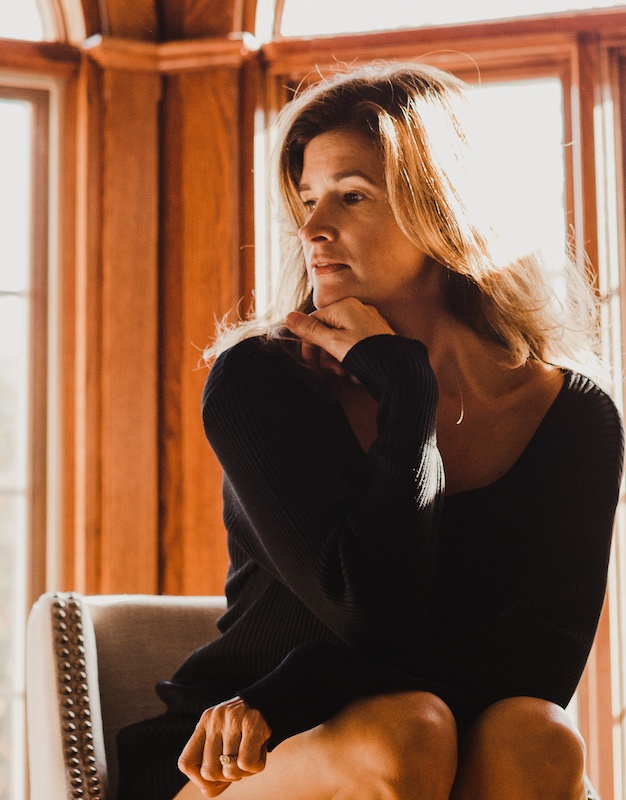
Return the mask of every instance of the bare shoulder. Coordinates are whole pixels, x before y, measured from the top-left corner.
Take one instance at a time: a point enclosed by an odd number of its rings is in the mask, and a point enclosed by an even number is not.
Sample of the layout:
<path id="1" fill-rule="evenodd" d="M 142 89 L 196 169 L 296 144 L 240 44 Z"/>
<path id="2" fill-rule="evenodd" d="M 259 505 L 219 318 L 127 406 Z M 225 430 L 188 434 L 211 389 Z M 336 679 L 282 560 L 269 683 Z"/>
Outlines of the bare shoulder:
<path id="1" fill-rule="evenodd" d="M 543 362 L 529 361 L 523 368 L 526 377 L 520 385 L 519 400 L 520 405 L 528 411 L 532 411 L 534 406 L 538 406 L 537 411 L 543 417 L 559 394 L 564 384 L 566 375 L 563 369 Z"/>

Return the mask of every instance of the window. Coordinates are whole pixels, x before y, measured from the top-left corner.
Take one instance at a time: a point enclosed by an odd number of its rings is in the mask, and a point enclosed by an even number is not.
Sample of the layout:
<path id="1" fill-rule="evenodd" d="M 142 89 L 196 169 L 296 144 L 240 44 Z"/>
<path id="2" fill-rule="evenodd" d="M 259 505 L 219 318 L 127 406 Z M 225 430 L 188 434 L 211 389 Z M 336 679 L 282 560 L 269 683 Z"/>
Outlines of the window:
<path id="1" fill-rule="evenodd" d="M 20 3 L 0 3 L 0 37 L 4 38 L 36 41 L 44 39 L 44 28 L 41 15 L 35 0 L 20 0 Z"/>
<path id="2" fill-rule="evenodd" d="M 48 92 L 40 90 L 0 87 L 0 126 L 2 146 L 0 152 L 0 232 L 4 256 L 0 264 L 0 617 L 0 723 L 0 798 L 14 800 L 24 797 L 24 706 L 23 655 L 25 616 L 34 594 L 44 589 L 46 506 L 47 308 L 47 244 Z"/>
<path id="3" fill-rule="evenodd" d="M 404 0 L 389 0 L 373 3 L 351 2 L 337 3 L 332 0 L 320 0 L 315 3 L 303 3 L 299 0 L 285 0 L 283 13 L 280 22 L 280 35 L 285 36 L 305 36 L 456 24 L 480 21 L 523 17 L 593 9 L 620 7 L 626 4 L 615 0 L 509 0 L 505 3 L 495 0 L 481 0 L 472 3 L 456 0 L 446 0 L 435 4 L 409 3 Z"/>

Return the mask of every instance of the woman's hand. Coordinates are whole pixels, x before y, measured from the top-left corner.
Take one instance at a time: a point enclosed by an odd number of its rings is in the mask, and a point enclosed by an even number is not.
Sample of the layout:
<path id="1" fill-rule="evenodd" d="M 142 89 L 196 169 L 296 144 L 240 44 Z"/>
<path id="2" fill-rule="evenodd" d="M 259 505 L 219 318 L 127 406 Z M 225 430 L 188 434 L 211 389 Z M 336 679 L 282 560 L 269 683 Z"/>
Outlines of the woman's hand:
<path id="1" fill-rule="evenodd" d="M 208 797 L 214 797 L 220 794 L 233 782 L 257 773 L 264 769 L 267 755 L 267 741 L 272 733 L 260 712 L 251 708 L 239 696 L 205 710 L 178 761 L 178 768 Z"/>
<path id="2" fill-rule="evenodd" d="M 330 370 L 341 375 L 346 373 L 340 365 L 348 351 L 357 343 L 367 337 L 380 334 L 394 334 L 393 330 L 373 306 L 364 304 L 355 298 L 349 297 L 336 302 L 309 315 L 296 311 L 289 313 L 286 318 L 286 327 L 302 340 L 302 358 L 309 364 Z"/>

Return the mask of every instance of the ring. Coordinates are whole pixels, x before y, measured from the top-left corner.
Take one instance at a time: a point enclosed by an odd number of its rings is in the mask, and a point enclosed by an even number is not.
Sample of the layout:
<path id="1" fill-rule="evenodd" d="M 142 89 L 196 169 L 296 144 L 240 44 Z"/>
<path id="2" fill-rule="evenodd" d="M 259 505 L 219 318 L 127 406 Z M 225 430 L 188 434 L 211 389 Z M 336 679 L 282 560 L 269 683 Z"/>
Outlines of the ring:
<path id="1" fill-rule="evenodd" d="M 238 754 L 223 754 L 219 756 L 219 760 L 222 765 L 226 765 L 237 762 Z"/>

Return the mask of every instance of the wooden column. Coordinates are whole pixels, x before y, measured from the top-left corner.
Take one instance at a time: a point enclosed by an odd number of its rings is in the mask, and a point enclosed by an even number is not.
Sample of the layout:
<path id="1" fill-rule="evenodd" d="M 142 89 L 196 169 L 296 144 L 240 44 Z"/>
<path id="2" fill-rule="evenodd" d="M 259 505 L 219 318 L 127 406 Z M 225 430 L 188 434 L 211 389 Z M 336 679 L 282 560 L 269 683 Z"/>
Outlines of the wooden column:
<path id="1" fill-rule="evenodd" d="M 200 416 L 201 391 L 208 372 L 202 361 L 202 351 L 214 334 L 216 321 L 232 310 L 246 311 L 250 304 L 250 282 L 243 267 L 246 247 L 253 244 L 251 227 L 242 226 L 241 164 L 250 162 L 241 156 L 247 137 L 241 111 L 242 49 L 225 38 L 209 63 L 166 75 L 162 120 L 161 273 L 160 376 L 161 398 L 161 591 L 174 594 L 221 593 L 228 563 L 224 530 L 221 519 L 221 470 L 205 439 Z M 172 46 L 165 46 L 163 57 L 172 52 Z M 251 203 L 251 181 L 247 181 Z M 247 146 L 252 147 L 251 134 Z"/>
<path id="2" fill-rule="evenodd" d="M 157 319 L 158 167 L 158 107 L 162 80 L 149 63 L 134 62 L 101 43 L 89 51 L 93 60 L 85 65 L 82 90 L 80 151 L 78 273 L 77 277 L 76 532 L 74 588 L 89 592 L 155 592 L 158 588 L 158 572 Z"/>

